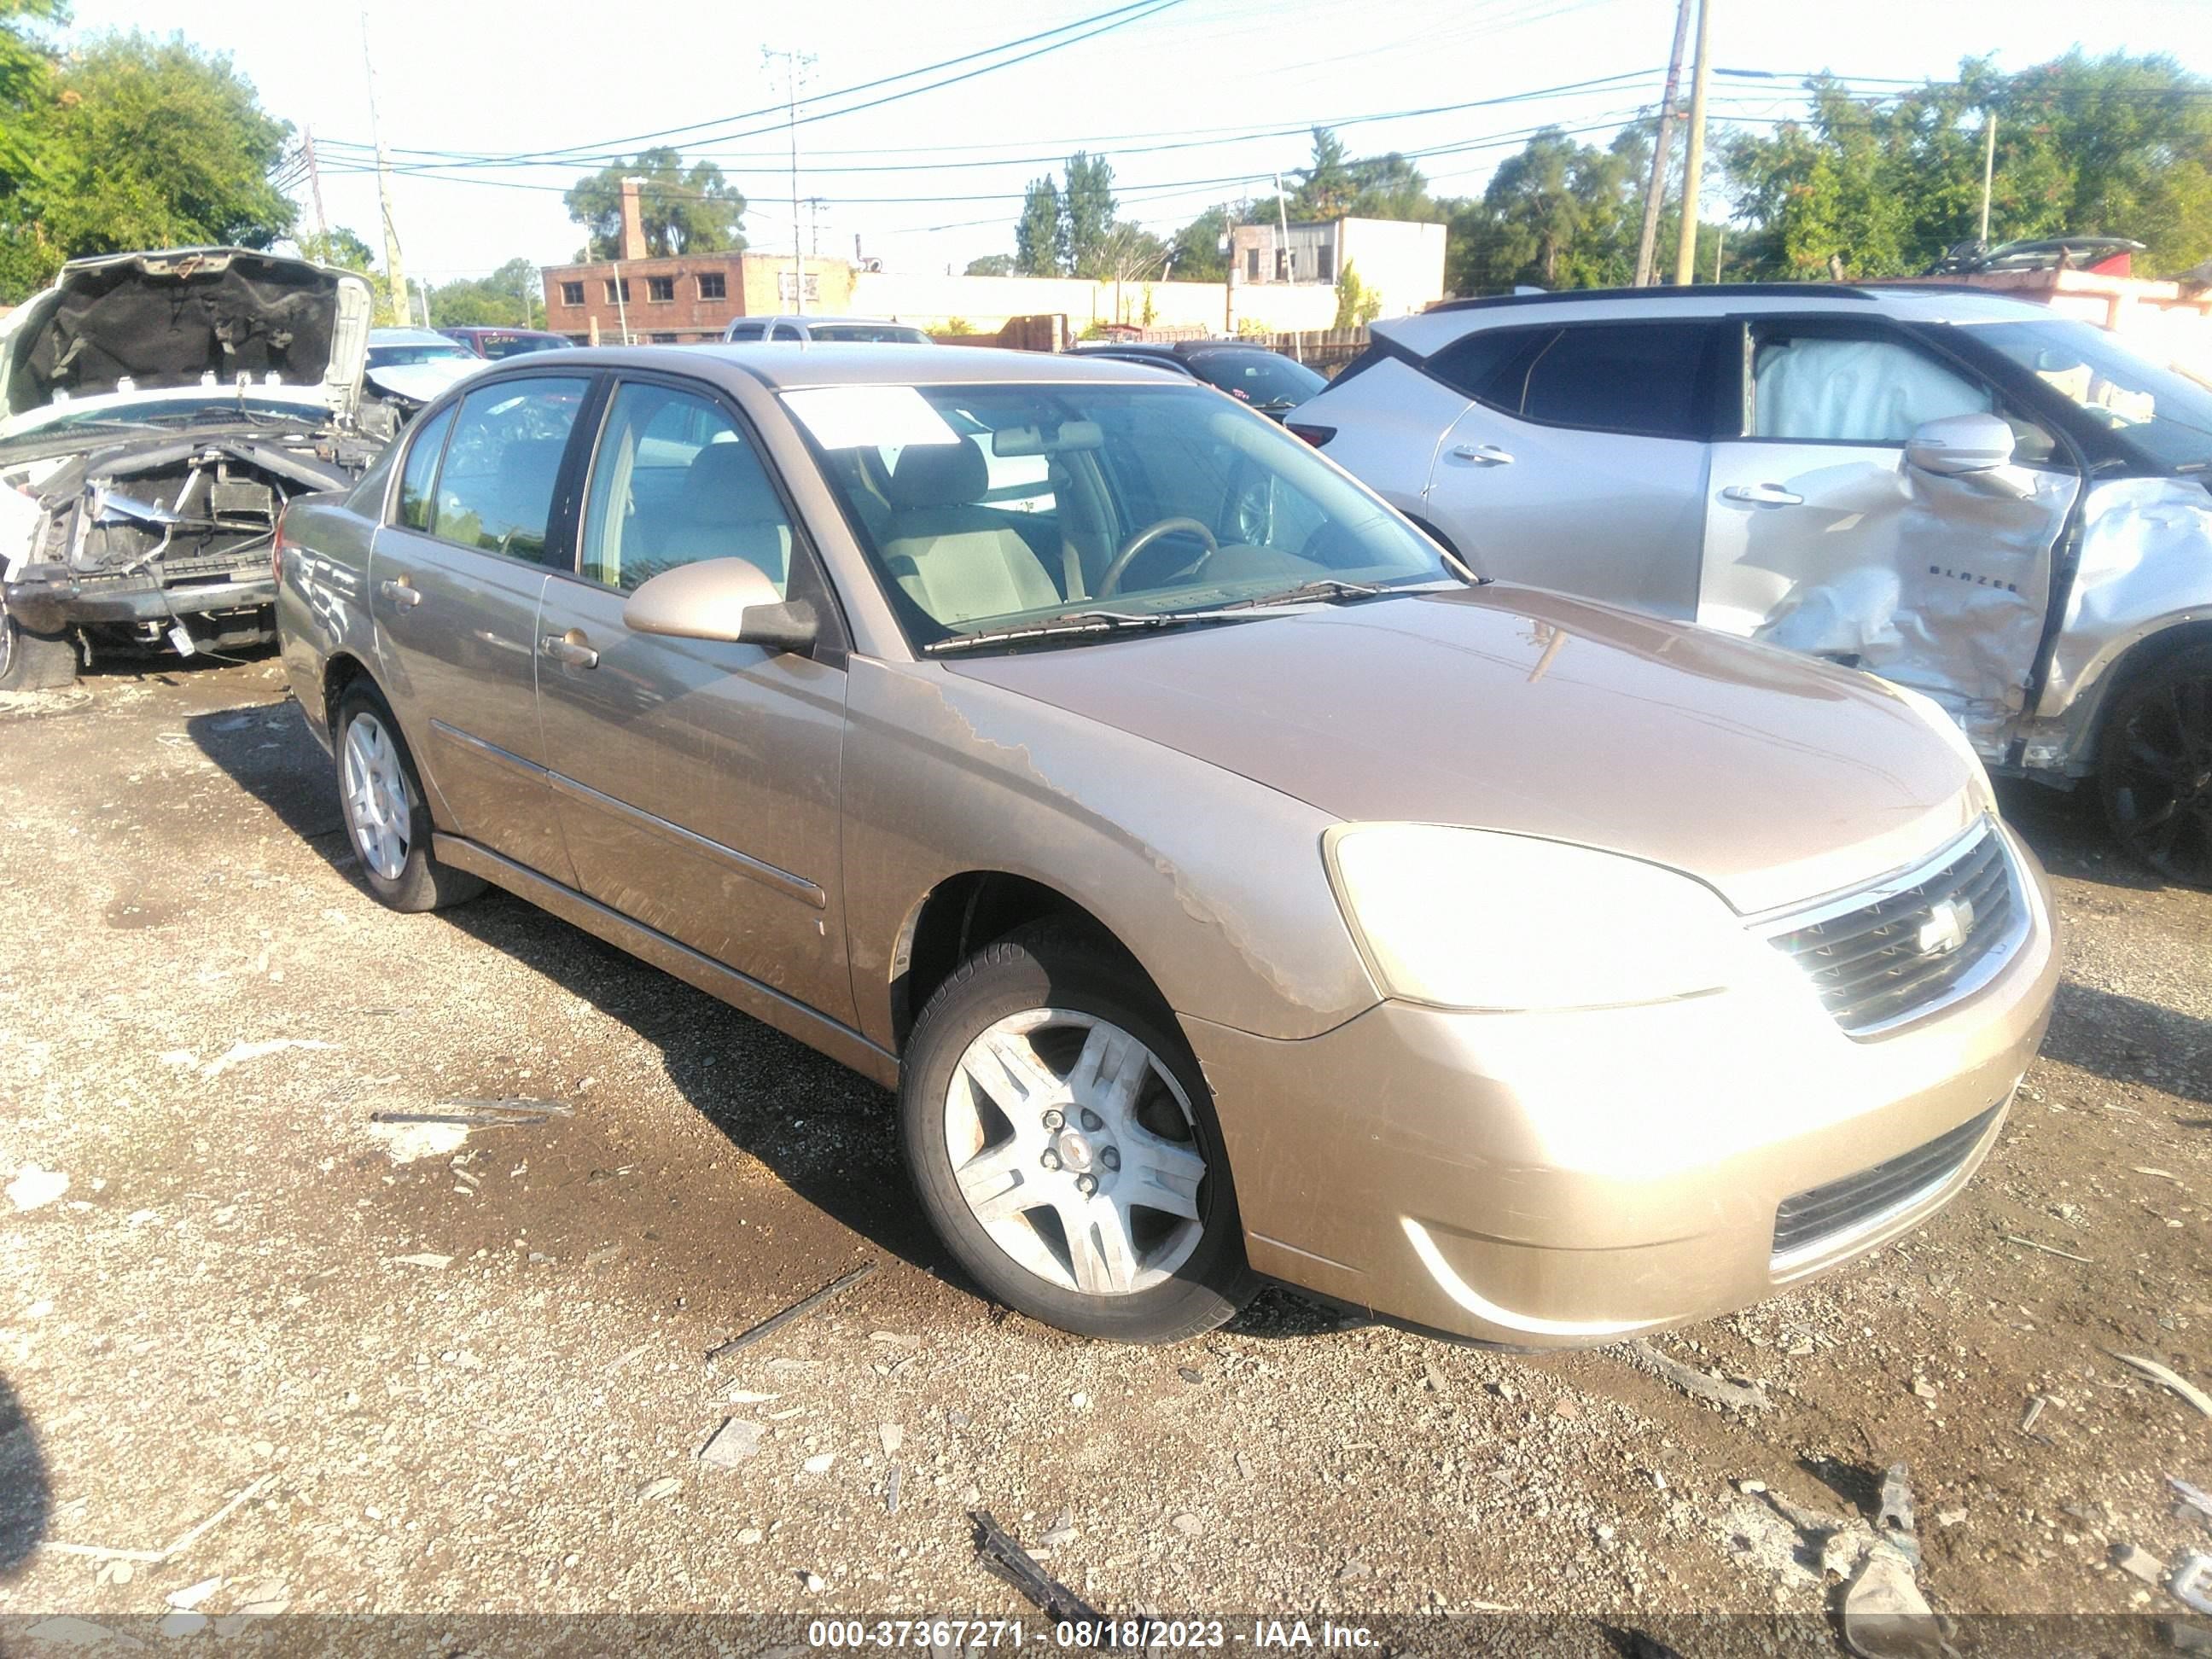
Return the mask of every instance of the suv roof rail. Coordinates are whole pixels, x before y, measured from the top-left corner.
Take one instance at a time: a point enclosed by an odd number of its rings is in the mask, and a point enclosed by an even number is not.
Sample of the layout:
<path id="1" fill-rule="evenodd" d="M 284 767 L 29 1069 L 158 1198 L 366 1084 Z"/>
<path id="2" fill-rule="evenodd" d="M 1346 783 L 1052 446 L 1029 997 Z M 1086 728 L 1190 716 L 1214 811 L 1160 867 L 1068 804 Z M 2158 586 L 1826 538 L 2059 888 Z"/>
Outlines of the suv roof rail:
<path id="1" fill-rule="evenodd" d="M 1479 309 L 1602 301 L 1674 299 L 1686 296 L 1814 297 L 1873 301 L 1878 296 L 1863 286 L 1818 283 L 1754 282 L 1751 283 L 1573 289 L 1550 293 L 1511 295 L 1449 300 L 1430 306 L 1422 314 Z"/>

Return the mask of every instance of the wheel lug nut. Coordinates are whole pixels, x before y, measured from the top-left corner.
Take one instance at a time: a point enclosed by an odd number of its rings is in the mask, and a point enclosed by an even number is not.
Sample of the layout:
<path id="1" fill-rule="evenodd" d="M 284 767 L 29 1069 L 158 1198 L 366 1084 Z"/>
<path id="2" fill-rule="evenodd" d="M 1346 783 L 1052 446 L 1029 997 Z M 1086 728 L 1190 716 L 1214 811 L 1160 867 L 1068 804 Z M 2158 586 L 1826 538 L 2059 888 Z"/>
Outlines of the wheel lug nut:
<path id="1" fill-rule="evenodd" d="M 1064 1115 L 1056 1109 L 1048 1109 L 1042 1115 L 1042 1124 L 1047 1130 L 1056 1132 L 1062 1128 L 1065 1123 Z"/>
<path id="2" fill-rule="evenodd" d="M 1084 1127 L 1088 1131 L 1095 1132 L 1103 1127 L 1103 1121 L 1096 1112 L 1085 1108 L 1080 1114 Z"/>
<path id="3" fill-rule="evenodd" d="M 1061 1158 L 1056 1151 L 1047 1149 L 1042 1155 L 1041 1162 L 1043 1168 L 1048 1170 L 1059 1170 L 1061 1167 Z"/>
<path id="4" fill-rule="evenodd" d="M 1102 1150 L 1100 1160 L 1104 1168 L 1110 1171 L 1117 1171 L 1121 1165 L 1121 1157 L 1116 1147 L 1109 1146 Z"/>
<path id="5" fill-rule="evenodd" d="M 1086 1196 L 1097 1192 L 1097 1182 L 1095 1177 L 1088 1174 L 1078 1176 L 1075 1182 L 1078 1191 Z"/>

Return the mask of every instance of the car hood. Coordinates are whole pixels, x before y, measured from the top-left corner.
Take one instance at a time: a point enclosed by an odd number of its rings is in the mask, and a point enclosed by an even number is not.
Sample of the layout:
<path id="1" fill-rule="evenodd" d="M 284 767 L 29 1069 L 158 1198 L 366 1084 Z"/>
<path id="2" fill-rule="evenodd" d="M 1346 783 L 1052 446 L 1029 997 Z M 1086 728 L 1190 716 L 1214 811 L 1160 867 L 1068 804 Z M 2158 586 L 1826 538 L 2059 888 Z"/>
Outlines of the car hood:
<path id="1" fill-rule="evenodd" d="M 358 275 L 296 258 L 234 248 L 193 248 L 118 254 L 73 261 L 64 266 L 53 286 L 30 299 L 0 324 L 0 416 L 18 417 L 60 400 L 212 383 L 229 386 L 243 374 L 258 385 L 313 388 L 333 414 L 349 416 L 358 398 L 373 302 L 368 282 Z"/>
<path id="2" fill-rule="evenodd" d="M 1970 823 L 1983 805 L 1975 766 L 1881 681 L 1766 647 L 1535 589 L 1486 586 L 1264 613 L 1258 619 L 1079 647 L 949 661 L 946 669 L 1132 732 L 1243 775 L 1344 820 L 1444 823 L 1573 842 L 1638 858 L 1698 877 L 1747 915 L 1848 890 L 1910 864 Z"/>

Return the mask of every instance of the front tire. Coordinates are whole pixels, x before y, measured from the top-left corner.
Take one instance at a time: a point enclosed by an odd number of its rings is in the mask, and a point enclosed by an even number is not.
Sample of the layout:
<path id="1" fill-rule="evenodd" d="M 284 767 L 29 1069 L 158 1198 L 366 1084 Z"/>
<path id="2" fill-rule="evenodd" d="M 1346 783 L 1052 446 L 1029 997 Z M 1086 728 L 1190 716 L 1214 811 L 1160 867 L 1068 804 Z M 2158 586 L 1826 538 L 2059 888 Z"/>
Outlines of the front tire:
<path id="1" fill-rule="evenodd" d="M 340 700 L 336 722 L 342 815 L 364 878 L 374 896 L 390 908 L 408 914 L 428 911 L 465 901 L 484 890 L 481 878 L 441 863 L 431 854 L 432 821 L 410 752 L 387 707 L 371 691 L 356 686 Z"/>
<path id="2" fill-rule="evenodd" d="M 61 689 L 74 684 L 78 669 L 75 641 L 68 632 L 54 635 L 35 634 L 24 628 L 0 602 L 0 692 Z"/>
<path id="3" fill-rule="evenodd" d="M 1256 1285 L 1245 1262 L 1234 1193 L 1209 1091 L 1173 1018 L 1130 957 L 1089 932 L 1053 921 L 1023 928 L 970 957 L 935 994 L 915 1024 L 903 1069 L 899 1104 L 906 1158 L 918 1197 L 941 1239 L 992 1297 L 1041 1322 L 1088 1336 L 1136 1343 L 1172 1343 L 1219 1326 L 1249 1300 Z"/>
<path id="4" fill-rule="evenodd" d="M 2197 888 L 2212 888 L 2212 644 L 2185 648 L 2124 687 L 2118 694 L 2106 726 L 2098 775 L 2106 817 L 2115 838 L 2131 858 L 2171 882 Z"/>

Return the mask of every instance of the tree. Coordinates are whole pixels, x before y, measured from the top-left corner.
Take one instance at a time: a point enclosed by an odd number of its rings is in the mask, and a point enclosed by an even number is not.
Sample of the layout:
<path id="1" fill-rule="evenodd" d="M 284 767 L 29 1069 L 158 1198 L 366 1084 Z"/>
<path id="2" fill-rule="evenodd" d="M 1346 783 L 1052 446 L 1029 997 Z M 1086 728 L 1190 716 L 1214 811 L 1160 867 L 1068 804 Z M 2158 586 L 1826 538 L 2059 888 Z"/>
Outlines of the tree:
<path id="1" fill-rule="evenodd" d="M 1066 273 L 1062 246 L 1062 202 L 1057 185 L 1050 175 L 1030 181 L 1025 190 L 1022 215 L 1016 227 L 1016 250 L 1012 266 L 1018 274 L 1032 276 L 1055 276 Z"/>
<path id="2" fill-rule="evenodd" d="M 720 167 L 705 161 L 686 164 L 676 149 L 664 146 L 644 150 L 626 163 L 617 163 L 580 179 L 563 197 L 570 218 L 587 229 L 586 255 L 592 259 L 611 259 L 620 254 L 622 184 L 625 179 L 640 179 L 639 210 L 648 257 L 741 251 L 747 246 L 740 225 L 747 204 L 742 191 L 727 182 Z"/>
<path id="3" fill-rule="evenodd" d="M 363 240 L 346 227 L 337 227 L 325 233 L 299 236 L 295 240 L 302 258 L 368 275 L 375 273 L 377 264 L 374 252 Z"/>
<path id="4" fill-rule="evenodd" d="M 1006 276 L 1016 274 L 1016 256 L 1002 253 L 995 253 L 971 260 L 963 270 L 966 276 Z"/>
<path id="5" fill-rule="evenodd" d="M 436 326 L 542 327 L 544 317 L 538 269 L 526 258 L 511 258 L 485 277 L 454 279 L 430 291 L 430 311 Z"/>
<path id="6" fill-rule="evenodd" d="M 1331 130 L 1316 125 L 1311 131 L 1312 159 L 1308 167 L 1294 175 L 1298 181 L 1292 201 L 1297 217 L 1309 220 L 1332 220 L 1346 215 L 1356 188 L 1343 143 Z"/>
<path id="7" fill-rule="evenodd" d="M 66 22 L 67 13 L 58 0 L 0 0 L 0 301 L 15 301 L 35 290 L 59 263 L 59 254 L 42 237 L 29 198 L 37 179 L 36 146 L 33 141 L 33 116 L 50 97 L 54 52 L 34 32 L 38 25 Z"/>
<path id="8" fill-rule="evenodd" d="M 1105 159 L 1079 152 L 1068 159 L 1066 168 L 1066 186 L 1062 198 L 1062 241 L 1065 268 L 1073 276 L 1095 278 L 1112 276 L 1116 203 L 1113 194 L 1113 168 Z"/>
<path id="9" fill-rule="evenodd" d="M 1174 255 L 1173 270 L 1177 280 L 1219 283 L 1227 280 L 1229 260 L 1225 243 L 1231 224 L 1250 221 L 1252 211 L 1249 203 L 1217 204 L 1177 230 L 1170 240 Z"/>
<path id="10" fill-rule="evenodd" d="M 19 123 L 10 122 L 10 143 L 30 165 L 4 206 L 10 234 L 3 280 L 16 298 L 47 280 L 63 259 L 100 253 L 204 243 L 267 248 L 291 228 L 297 210 L 268 178 L 283 155 L 289 128 L 262 110 L 256 92 L 226 55 L 204 52 L 179 37 L 160 40 L 136 32 L 100 36 L 65 64 L 30 79 L 34 90 Z M 56 9 L 17 6 L 16 15 L 57 16 Z"/>
<path id="11" fill-rule="evenodd" d="M 1338 304 L 1333 327 L 1345 329 L 1367 325 L 1379 317 L 1382 299 L 1378 293 L 1367 288 L 1358 276 L 1353 264 L 1348 261 L 1344 266 L 1335 286 Z"/>
<path id="12" fill-rule="evenodd" d="M 1447 284 L 1462 294 L 1528 284 L 1547 289 L 1623 285 L 1632 280 L 1640 225 L 1640 185 L 1650 155 L 1641 129 L 1626 128 L 1605 148 L 1578 143 L 1554 127 L 1540 131 L 1495 170 L 1481 198 L 1454 204 L 1449 222 Z"/>
<path id="13" fill-rule="evenodd" d="M 2090 58 L 2079 52 L 2006 76 L 1988 59 L 1965 59 L 1954 82 L 1930 82 L 1892 99 L 1868 102 L 1825 76 L 1808 82 L 1811 112 L 1765 135 L 1740 134 L 1721 149 L 1737 215 L 1750 228 L 1741 245 L 1748 274 L 1822 278 L 1838 264 L 1847 276 L 1893 276 L 1923 270 L 1952 245 L 1976 235 L 1979 211 L 1984 122 L 1994 114 L 1997 132 L 1990 232 L 1993 241 L 2071 234 L 2128 235 L 2148 245 L 2142 263 L 2152 273 L 2188 267 L 2212 245 L 2212 83 L 2164 54 Z"/>
<path id="14" fill-rule="evenodd" d="M 1312 158 L 1308 166 L 1292 175 L 1298 181 L 1286 204 L 1289 213 L 1297 219 L 1327 221 L 1348 216 L 1395 220 L 1438 220 L 1445 216 L 1428 195 L 1426 179 L 1415 165 L 1398 152 L 1348 161 L 1344 143 L 1328 129 L 1318 127 L 1312 130 Z"/>

